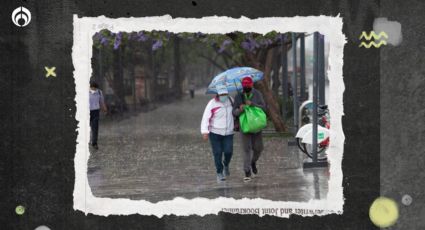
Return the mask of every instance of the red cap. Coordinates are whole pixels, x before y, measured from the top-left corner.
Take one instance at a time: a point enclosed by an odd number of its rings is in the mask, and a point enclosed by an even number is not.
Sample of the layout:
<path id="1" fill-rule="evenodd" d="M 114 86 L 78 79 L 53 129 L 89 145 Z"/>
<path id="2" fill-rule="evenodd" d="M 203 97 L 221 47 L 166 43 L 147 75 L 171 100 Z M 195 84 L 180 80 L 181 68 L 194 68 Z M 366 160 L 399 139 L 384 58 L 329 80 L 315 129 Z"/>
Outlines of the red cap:
<path id="1" fill-rule="evenodd" d="M 253 85 L 253 81 L 251 77 L 249 76 L 247 76 L 243 78 L 242 81 L 242 86 L 245 87 L 252 87 Z"/>

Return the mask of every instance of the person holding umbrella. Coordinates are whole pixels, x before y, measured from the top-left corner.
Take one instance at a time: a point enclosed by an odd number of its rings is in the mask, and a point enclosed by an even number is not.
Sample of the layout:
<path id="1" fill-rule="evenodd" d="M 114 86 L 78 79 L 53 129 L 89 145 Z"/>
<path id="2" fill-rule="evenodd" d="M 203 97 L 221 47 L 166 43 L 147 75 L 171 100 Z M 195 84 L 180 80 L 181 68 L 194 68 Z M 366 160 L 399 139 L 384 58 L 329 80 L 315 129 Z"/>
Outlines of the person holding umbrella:
<path id="1" fill-rule="evenodd" d="M 245 133 L 241 132 L 241 136 L 243 152 L 244 172 L 245 174 L 244 181 L 251 181 L 251 171 L 255 176 L 258 172 L 256 164 L 263 150 L 263 145 L 262 134 L 261 130 L 256 133 Z M 235 99 L 233 110 L 233 114 L 236 116 L 240 116 L 244 111 L 245 106 L 254 106 L 260 108 L 266 113 L 266 105 L 261 92 L 253 88 L 253 79 L 249 76 L 245 76 L 242 80 L 243 93 L 238 93 Z"/>
<path id="2" fill-rule="evenodd" d="M 232 104 L 233 100 L 228 94 L 227 88 L 225 84 L 220 84 L 215 87 L 216 91 L 216 96 L 209 101 L 204 111 L 201 123 L 201 131 L 204 141 L 209 140 L 211 144 L 214 162 L 215 164 L 218 182 L 224 181 L 230 174 L 229 166 L 233 153 L 233 149 L 234 121 L 232 112 L 233 108 Z M 224 154 L 224 160 L 222 159 Z"/>

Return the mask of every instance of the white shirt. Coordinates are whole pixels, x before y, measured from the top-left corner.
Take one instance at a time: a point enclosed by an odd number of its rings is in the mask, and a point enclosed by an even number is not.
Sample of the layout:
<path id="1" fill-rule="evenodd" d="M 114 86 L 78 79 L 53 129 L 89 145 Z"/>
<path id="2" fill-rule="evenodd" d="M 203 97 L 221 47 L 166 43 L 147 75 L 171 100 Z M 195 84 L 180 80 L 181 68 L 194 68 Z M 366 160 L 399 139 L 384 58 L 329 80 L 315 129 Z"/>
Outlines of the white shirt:
<path id="1" fill-rule="evenodd" d="M 99 110 L 101 105 L 105 103 L 104 102 L 103 94 L 100 89 L 94 90 L 90 89 L 89 92 L 89 106 L 90 110 Z"/>
<path id="2" fill-rule="evenodd" d="M 232 111 L 233 107 L 230 100 L 230 95 L 224 104 L 219 100 L 215 98 L 211 99 L 207 105 L 204 111 L 201 123 L 201 134 L 207 134 L 211 132 L 220 135 L 224 136 L 234 134 L 234 123 Z"/>

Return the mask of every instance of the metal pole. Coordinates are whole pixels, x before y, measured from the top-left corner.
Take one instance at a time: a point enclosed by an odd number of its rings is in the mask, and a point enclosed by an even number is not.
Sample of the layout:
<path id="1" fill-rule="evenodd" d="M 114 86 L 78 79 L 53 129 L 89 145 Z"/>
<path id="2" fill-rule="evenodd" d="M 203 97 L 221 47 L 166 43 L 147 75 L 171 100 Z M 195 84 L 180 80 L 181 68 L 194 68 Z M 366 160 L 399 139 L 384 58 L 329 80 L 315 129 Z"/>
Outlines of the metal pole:
<path id="1" fill-rule="evenodd" d="M 324 59 L 324 35 L 319 34 L 318 41 L 318 55 L 319 65 L 318 69 L 319 75 L 319 82 L 318 80 L 319 88 L 319 103 L 320 105 L 324 105 L 325 103 L 325 78 Z"/>
<path id="2" fill-rule="evenodd" d="M 302 33 L 300 39 L 300 79 L 301 87 L 300 85 L 301 91 L 300 99 L 301 101 L 302 102 L 306 100 L 307 100 L 305 82 L 306 81 L 305 74 L 305 37 L 304 33 Z"/>
<path id="3" fill-rule="evenodd" d="M 284 35 L 283 33 L 282 44 L 282 85 L 281 83 L 282 87 L 282 115 L 285 121 L 286 119 L 286 115 L 287 111 L 286 107 L 287 103 L 286 103 L 288 95 L 288 71 L 287 52 L 287 48 L 285 43 L 286 39 L 285 33 Z"/>
<path id="4" fill-rule="evenodd" d="M 319 63 L 318 56 L 318 45 L 319 33 L 315 31 L 314 36 L 314 40 L 313 49 L 314 53 L 313 74 L 313 119 L 312 123 L 313 127 L 312 142 L 312 147 L 313 163 L 317 162 L 317 135 L 318 131 L 317 126 L 317 116 L 318 108 L 317 110 L 318 92 L 318 67 Z"/>
<path id="5" fill-rule="evenodd" d="M 292 33 L 292 42 L 293 66 L 292 83 L 293 101 L 294 121 L 294 133 L 296 133 L 298 129 L 298 104 L 297 75 L 297 54 L 296 56 L 297 50 L 297 42 L 296 33 Z"/>

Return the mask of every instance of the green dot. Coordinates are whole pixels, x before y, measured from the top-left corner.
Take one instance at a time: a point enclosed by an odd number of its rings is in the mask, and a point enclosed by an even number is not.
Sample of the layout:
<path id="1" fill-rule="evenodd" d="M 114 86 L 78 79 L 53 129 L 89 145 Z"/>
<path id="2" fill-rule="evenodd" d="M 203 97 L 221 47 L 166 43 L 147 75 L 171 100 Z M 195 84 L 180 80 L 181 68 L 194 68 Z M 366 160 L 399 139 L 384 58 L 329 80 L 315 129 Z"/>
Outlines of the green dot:
<path id="1" fill-rule="evenodd" d="M 16 214 L 21 215 L 23 215 L 25 212 L 25 207 L 21 205 L 18 205 L 15 209 Z"/>

